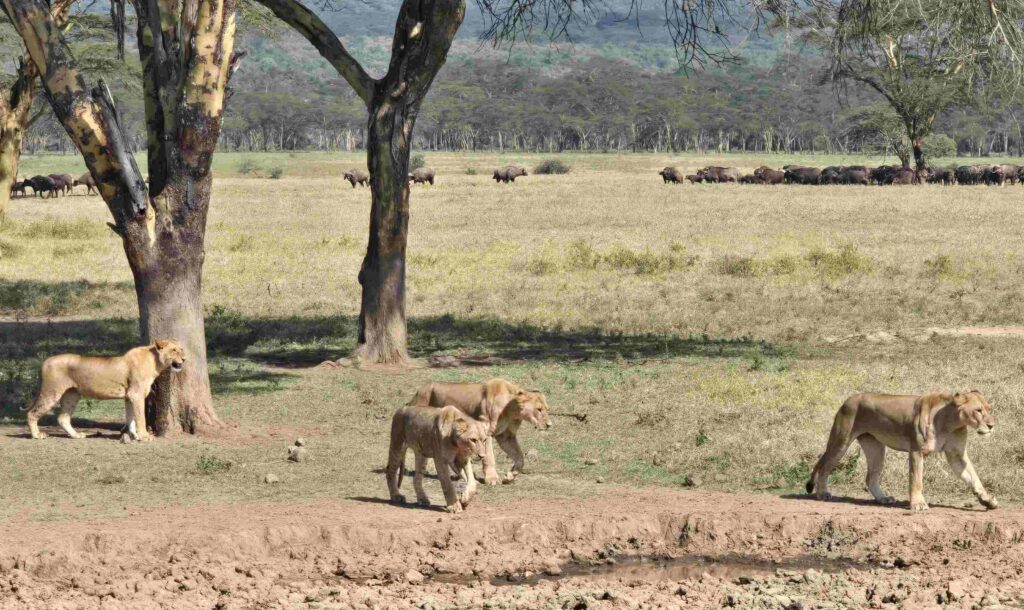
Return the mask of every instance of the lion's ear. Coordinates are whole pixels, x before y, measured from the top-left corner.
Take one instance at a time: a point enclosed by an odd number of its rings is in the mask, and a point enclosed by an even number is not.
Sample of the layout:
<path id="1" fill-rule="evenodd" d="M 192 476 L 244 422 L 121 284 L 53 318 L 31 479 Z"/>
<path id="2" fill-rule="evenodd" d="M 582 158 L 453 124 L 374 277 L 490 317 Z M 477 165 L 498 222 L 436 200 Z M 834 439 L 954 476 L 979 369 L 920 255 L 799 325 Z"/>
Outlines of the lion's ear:
<path id="1" fill-rule="evenodd" d="M 960 393 L 956 393 L 953 397 L 953 403 L 957 406 L 961 406 L 967 403 L 969 399 L 967 395 Z"/>
<path id="2" fill-rule="evenodd" d="M 457 408 L 448 404 L 439 411 L 437 427 L 442 438 L 447 438 L 452 436 L 454 424 L 459 420 L 459 412 Z"/>
<path id="3" fill-rule="evenodd" d="M 468 422 L 461 418 L 454 421 L 454 435 L 460 437 L 467 435 L 470 427 Z"/>
<path id="4" fill-rule="evenodd" d="M 935 433 L 932 412 L 937 404 L 944 402 L 944 396 L 936 393 L 922 395 L 914 404 L 913 413 L 913 420 L 917 445 L 921 452 L 926 455 L 935 450 Z"/>
<path id="5" fill-rule="evenodd" d="M 166 340 L 157 340 L 156 342 L 155 340 L 155 345 L 158 350 L 162 350 L 166 348 L 169 344 L 170 342 Z"/>

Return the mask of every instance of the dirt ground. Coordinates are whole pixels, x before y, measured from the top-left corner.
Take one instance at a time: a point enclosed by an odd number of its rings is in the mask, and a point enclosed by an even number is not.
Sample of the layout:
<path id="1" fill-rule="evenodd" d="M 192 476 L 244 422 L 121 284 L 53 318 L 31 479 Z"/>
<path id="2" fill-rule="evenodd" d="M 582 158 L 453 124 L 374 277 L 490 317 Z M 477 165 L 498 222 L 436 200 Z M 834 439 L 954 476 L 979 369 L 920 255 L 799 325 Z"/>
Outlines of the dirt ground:
<path id="1" fill-rule="evenodd" d="M 376 499 L 199 506 L 136 512 L 122 518 L 45 524 L 8 520 L 0 530 L 0 608 L 154 608 L 545 607 L 568 608 L 697 607 L 787 608 L 980 607 L 1024 607 L 1024 513 L 1018 509 L 990 511 L 938 506 L 923 514 L 853 502 L 824 503 L 796 497 L 608 488 L 605 495 L 580 499 L 547 498 L 475 504 L 463 515 L 391 506 Z"/>

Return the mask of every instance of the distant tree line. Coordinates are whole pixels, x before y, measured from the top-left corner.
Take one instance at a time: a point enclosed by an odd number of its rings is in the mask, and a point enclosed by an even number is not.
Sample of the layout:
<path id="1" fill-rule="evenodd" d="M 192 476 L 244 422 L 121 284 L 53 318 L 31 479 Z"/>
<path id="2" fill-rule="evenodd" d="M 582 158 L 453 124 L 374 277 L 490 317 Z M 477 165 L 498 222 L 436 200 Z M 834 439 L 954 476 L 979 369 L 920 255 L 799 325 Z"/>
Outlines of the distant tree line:
<path id="1" fill-rule="evenodd" d="M 822 58 L 792 55 L 780 57 L 771 68 L 737 66 L 685 75 L 645 70 L 629 62 L 598 57 L 545 69 L 516 66 L 494 60 L 453 62 L 440 74 L 417 121 L 414 146 L 420 150 L 557 152 L 561 151 L 746 152 L 835 154 L 866 153 L 908 154 L 896 118 L 873 91 L 852 85 L 839 92 L 821 80 L 826 67 Z M 306 150 L 361 150 L 365 148 L 366 106 L 338 82 L 312 82 L 305 71 L 254 62 L 237 74 L 219 145 L 222 150 L 253 151 Z M 1022 106 L 989 97 L 974 107 L 946 112 L 937 119 L 931 143 L 940 152 L 965 156 L 1024 155 L 1024 138 L 1018 118 Z M 25 139 L 25 152 L 75 152 L 62 127 L 53 119 L 38 120 Z M 115 91 L 129 146 L 141 149 L 146 143 L 143 104 L 138 92 Z"/>

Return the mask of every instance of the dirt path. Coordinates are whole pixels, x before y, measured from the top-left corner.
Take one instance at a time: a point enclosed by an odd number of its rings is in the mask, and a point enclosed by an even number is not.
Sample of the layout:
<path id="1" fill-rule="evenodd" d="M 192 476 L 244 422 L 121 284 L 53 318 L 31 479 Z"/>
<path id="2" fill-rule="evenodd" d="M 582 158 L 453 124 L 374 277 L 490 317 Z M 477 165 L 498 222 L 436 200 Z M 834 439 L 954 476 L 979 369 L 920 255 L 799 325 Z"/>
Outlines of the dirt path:
<path id="1" fill-rule="evenodd" d="M 477 607 L 486 599 L 513 607 L 634 607 L 642 602 L 681 607 L 877 607 L 898 602 L 905 607 L 930 607 L 941 601 L 959 607 L 1024 604 L 1024 512 L 1016 509 L 987 512 L 940 507 L 924 513 L 843 502 L 828 503 L 757 495 L 615 490 L 600 498 L 517 501 L 499 505 L 480 502 L 458 517 L 427 510 L 393 507 L 376 500 L 337 500 L 298 504 L 250 504 L 147 511 L 120 519 L 50 523 L 6 522 L 0 528 L 0 608 L 66 608 L 435 607 Z M 674 565 L 632 561 L 631 556 L 683 557 L 686 563 Z M 506 583 L 526 579 L 516 587 Z"/>

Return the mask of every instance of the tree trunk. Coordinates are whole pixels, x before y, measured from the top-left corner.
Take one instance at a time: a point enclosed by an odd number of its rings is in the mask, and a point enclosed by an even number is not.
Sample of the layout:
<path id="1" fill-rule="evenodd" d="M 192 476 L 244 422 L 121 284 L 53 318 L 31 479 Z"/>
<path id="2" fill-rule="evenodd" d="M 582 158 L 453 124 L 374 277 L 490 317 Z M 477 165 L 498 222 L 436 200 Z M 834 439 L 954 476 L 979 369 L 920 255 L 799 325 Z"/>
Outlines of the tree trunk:
<path id="1" fill-rule="evenodd" d="M 367 149 L 368 166 L 370 171 L 372 199 L 368 247 L 358 278 L 362 288 L 358 342 L 353 355 L 359 360 L 372 363 L 402 364 L 408 359 L 405 310 L 405 260 L 409 213 L 409 189 L 408 172 L 410 152 L 409 140 L 415 117 L 409 115 L 409 108 L 401 103 L 395 103 L 384 94 L 377 94 L 371 107 Z"/>
<path id="2" fill-rule="evenodd" d="M 922 140 L 920 137 L 916 137 L 911 140 L 912 144 L 912 148 L 916 169 L 918 171 L 926 170 L 927 166 L 925 156 L 923 150 Z"/>
<path id="3" fill-rule="evenodd" d="M 165 372 L 156 382 L 146 409 L 147 422 L 158 436 L 172 435 L 179 432 L 196 433 L 223 425 L 213 409 L 208 373 L 203 307 L 201 291 L 206 215 L 209 201 L 211 180 L 208 176 L 189 188 L 187 179 L 174 175 L 162 194 L 153 202 L 161 209 L 194 209 L 187 223 L 179 224 L 166 217 L 149 214 L 145 220 L 127 228 L 124 247 L 134 277 L 140 316 L 140 329 L 143 343 L 149 344 L 161 339 L 174 339 L 182 343 L 188 351 L 184 369 L 178 373 Z"/>
<path id="4" fill-rule="evenodd" d="M 17 77 L 8 92 L 0 92 L 0 221 L 3 217 L 10 197 L 10 190 L 13 184 L 17 180 L 22 146 L 25 133 L 29 127 L 31 107 L 35 96 L 35 81 L 37 73 L 31 61 L 23 61 L 19 64 Z"/>

